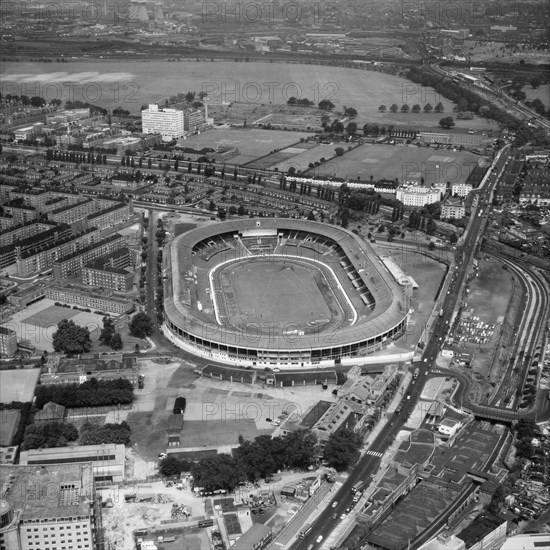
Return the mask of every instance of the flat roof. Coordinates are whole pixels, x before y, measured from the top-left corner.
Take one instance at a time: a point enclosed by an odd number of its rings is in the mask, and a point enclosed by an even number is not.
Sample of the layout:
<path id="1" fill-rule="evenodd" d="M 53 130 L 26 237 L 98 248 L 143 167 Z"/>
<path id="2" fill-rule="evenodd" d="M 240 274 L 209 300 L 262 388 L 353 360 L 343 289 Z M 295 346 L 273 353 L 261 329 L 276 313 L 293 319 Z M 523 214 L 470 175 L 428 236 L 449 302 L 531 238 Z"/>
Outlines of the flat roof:
<path id="1" fill-rule="evenodd" d="M 10 403 L 14 401 L 19 401 L 24 403 L 32 401 L 34 394 L 35 388 L 38 382 L 40 375 L 40 369 L 18 369 L 14 370 L 0 370 L 0 403 Z"/>
<path id="2" fill-rule="evenodd" d="M 401 323 L 409 313 L 402 310 L 401 296 L 402 291 L 370 245 L 351 232 L 338 227 L 310 221 L 281 218 L 262 218 L 229 221 L 210 225 L 187 232 L 174 239 L 170 246 L 171 267 L 168 271 L 172 292 L 168 292 L 165 301 L 165 314 L 181 328 L 198 337 L 221 343 L 225 345 L 279 352 L 301 349 L 322 349 L 357 343 L 386 334 Z M 329 339 L 320 334 L 287 337 L 283 334 L 254 334 L 253 338 L 230 325 L 218 325 L 214 315 L 201 314 L 185 305 L 186 296 L 180 279 L 195 263 L 193 247 L 196 243 L 223 233 L 238 233 L 248 230 L 268 228 L 279 231 L 284 230 L 310 232 L 330 239 L 339 245 L 362 278 L 375 300 L 374 308 L 358 318 L 355 324 L 341 329 Z"/>
<path id="3" fill-rule="evenodd" d="M 0 476 L 2 490 L 0 497 L 15 510 L 21 510 L 21 520 L 26 521 L 45 519 L 87 517 L 92 514 L 91 507 L 93 500 L 93 469 L 91 463 L 82 463 L 78 464 L 64 464 L 62 469 L 58 466 L 44 466 L 0 465 Z M 29 490 L 30 487 L 48 487 L 47 498 L 42 490 Z"/>

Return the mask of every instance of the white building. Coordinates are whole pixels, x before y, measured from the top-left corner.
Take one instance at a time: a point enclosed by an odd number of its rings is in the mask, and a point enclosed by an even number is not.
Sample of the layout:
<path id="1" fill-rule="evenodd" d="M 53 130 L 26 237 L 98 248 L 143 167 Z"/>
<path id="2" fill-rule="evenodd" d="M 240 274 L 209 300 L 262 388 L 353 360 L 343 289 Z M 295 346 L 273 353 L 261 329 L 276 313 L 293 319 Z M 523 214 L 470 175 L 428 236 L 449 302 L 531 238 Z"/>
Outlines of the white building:
<path id="1" fill-rule="evenodd" d="M 444 418 L 441 422 L 438 427 L 438 431 L 441 435 L 449 437 L 453 437 L 458 431 L 462 427 L 462 423 L 461 421 L 449 418 Z"/>
<path id="2" fill-rule="evenodd" d="M 453 196 L 457 195 L 461 197 L 466 197 L 472 190 L 472 185 L 470 184 L 462 183 L 458 183 L 456 184 L 452 184 L 451 191 Z"/>
<path id="3" fill-rule="evenodd" d="M 144 134 L 160 134 L 163 141 L 170 141 L 181 137 L 185 134 L 184 125 L 184 115 L 183 111 L 167 108 L 161 110 L 157 104 L 150 104 L 148 108 L 142 111 L 142 126 Z"/>
<path id="4" fill-rule="evenodd" d="M 420 207 L 437 202 L 441 199 L 441 190 L 439 189 L 430 188 L 419 186 L 407 186 L 401 186 L 396 189 L 396 199 L 402 202 L 406 206 L 411 206 Z"/>

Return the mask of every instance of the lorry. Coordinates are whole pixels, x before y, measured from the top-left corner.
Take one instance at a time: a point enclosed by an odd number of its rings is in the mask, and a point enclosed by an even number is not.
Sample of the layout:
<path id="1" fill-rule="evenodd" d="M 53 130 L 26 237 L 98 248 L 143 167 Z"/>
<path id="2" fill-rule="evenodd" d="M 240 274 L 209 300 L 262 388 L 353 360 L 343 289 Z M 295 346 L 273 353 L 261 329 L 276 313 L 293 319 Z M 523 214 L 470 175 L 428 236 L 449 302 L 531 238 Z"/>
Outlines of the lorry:
<path id="1" fill-rule="evenodd" d="M 413 375 L 413 379 L 417 379 L 419 375 L 419 369 L 418 367 L 414 370 Z"/>
<path id="2" fill-rule="evenodd" d="M 352 494 L 354 494 L 358 492 L 362 489 L 363 486 L 363 482 L 361 481 L 357 481 L 353 486 L 351 490 Z"/>

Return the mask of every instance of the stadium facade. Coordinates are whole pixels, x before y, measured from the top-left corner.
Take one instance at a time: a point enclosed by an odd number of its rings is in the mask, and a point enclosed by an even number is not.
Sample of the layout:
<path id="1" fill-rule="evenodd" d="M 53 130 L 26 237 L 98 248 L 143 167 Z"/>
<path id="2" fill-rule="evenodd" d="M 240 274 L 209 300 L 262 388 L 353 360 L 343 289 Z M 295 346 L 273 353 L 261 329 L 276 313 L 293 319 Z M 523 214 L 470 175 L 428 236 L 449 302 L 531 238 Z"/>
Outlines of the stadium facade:
<path id="1" fill-rule="evenodd" d="M 382 348 L 405 332 L 409 313 L 408 300 L 411 291 L 393 276 L 370 245 L 354 234 L 339 227 L 309 221 L 277 218 L 264 218 L 226 221 L 199 228 L 176 237 L 169 246 L 166 273 L 164 334 L 177 345 L 199 355 L 219 362 L 255 367 L 331 367 L 345 359 L 362 356 Z M 325 312 L 330 309 L 331 315 L 323 315 L 307 302 L 308 312 L 289 307 L 288 319 L 270 316 L 270 308 L 281 311 L 277 290 L 267 298 L 259 296 L 256 307 L 249 307 L 257 289 L 250 288 L 250 295 L 244 290 L 248 308 L 245 312 L 240 305 L 238 288 L 233 287 L 238 273 L 246 272 L 249 277 L 267 267 L 269 262 L 281 264 L 280 270 L 287 270 L 290 279 L 304 272 L 319 284 L 320 295 L 328 296 Z M 285 283 L 287 274 L 279 275 L 272 270 Z M 281 299 L 288 298 L 282 289 Z"/>

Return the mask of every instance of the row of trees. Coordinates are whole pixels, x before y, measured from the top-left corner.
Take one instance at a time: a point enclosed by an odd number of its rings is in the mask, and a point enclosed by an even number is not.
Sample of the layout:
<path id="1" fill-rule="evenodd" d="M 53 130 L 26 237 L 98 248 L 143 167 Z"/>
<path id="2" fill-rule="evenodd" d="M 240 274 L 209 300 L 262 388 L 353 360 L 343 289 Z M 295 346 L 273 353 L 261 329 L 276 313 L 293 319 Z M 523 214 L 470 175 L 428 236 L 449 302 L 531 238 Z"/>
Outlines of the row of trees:
<path id="1" fill-rule="evenodd" d="M 33 424 L 26 427 L 24 438 L 21 446 L 21 450 L 27 450 L 41 448 L 61 447 L 66 446 L 70 442 L 75 442 L 78 438 L 78 431 L 74 424 L 62 422 L 52 422 L 48 423 Z"/>
<path id="2" fill-rule="evenodd" d="M 119 424 L 113 423 L 109 423 L 102 425 L 86 422 L 81 429 L 80 444 L 83 445 L 114 444 L 121 444 L 128 445 L 131 439 L 131 429 L 127 422 L 124 421 Z"/>
<path id="3" fill-rule="evenodd" d="M 408 112 L 418 113 L 422 111 L 422 110 L 426 113 L 431 113 L 434 111 L 438 113 L 444 112 L 444 105 L 440 102 L 434 107 L 429 103 L 425 104 L 423 108 L 418 104 L 413 105 L 412 108 L 407 104 L 403 104 L 400 109 L 395 103 L 390 106 L 388 111 L 395 113 L 399 111 L 403 113 L 410 113 Z M 386 112 L 388 108 L 384 103 L 377 109 L 381 112 Z"/>
<path id="4" fill-rule="evenodd" d="M 79 440 L 80 445 L 110 444 L 110 443 L 127 445 L 131 439 L 131 427 L 125 422 L 118 424 L 110 424 L 100 425 L 87 422 L 82 426 L 79 439 L 79 432 L 74 424 L 67 422 L 49 422 L 29 425 L 26 429 L 23 441 L 21 445 L 21 450 L 26 450 L 42 448 L 65 447 L 70 443 Z"/>
<path id="5" fill-rule="evenodd" d="M 316 435 L 309 430 L 299 430 L 283 436 L 273 438 L 267 435 L 257 437 L 251 442 L 239 436 L 239 446 L 232 455 L 224 454 L 204 458 L 193 464 L 170 457 L 165 458 L 160 465 L 160 473 L 166 476 L 178 475 L 183 471 L 190 470 L 196 486 L 204 487 L 208 491 L 223 489 L 229 491 L 234 490 L 238 484 L 246 480 L 255 481 L 286 469 L 306 470 L 317 462 L 318 444 Z M 329 466 L 339 471 L 343 471 L 358 460 L 362 443 L 362 436 L 350 430 L 342 429 L 330 436 L 325 446 L 325 457 Z"/>
<path id="6" fill-rule="evenodd" d="M 80 407 L 93 407 L 131 404 L 134 399 L 134 393 L 132 383 L 128 380 L 122 378 L 111 380 L 99 380 L 92 378 L 81 384 L 38 385 L 36 392 L 36 406 L 41 409 L 46 403 L 51 401 L 63 406 L 75 408 Z"/>

